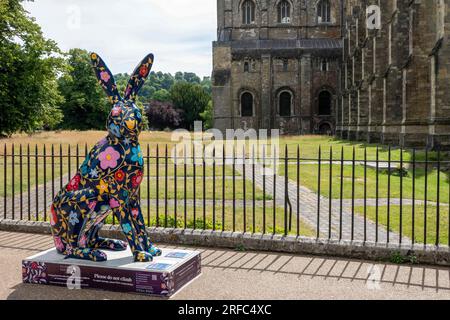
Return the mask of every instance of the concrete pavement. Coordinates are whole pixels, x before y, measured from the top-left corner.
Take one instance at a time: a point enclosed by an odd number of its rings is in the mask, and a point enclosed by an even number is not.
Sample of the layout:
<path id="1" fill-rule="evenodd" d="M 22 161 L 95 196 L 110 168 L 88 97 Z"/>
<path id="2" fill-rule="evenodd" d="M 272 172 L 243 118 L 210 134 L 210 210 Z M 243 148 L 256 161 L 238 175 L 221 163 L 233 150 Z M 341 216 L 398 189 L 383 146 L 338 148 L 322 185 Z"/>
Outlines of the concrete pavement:
<path id="1" fill-rule="evenodd" d="M 375 264 L 371 262 L 331 258 L 271 253 L 241 252 L 226 250 L 195 248 L 202 252 L 202 276 L 178 293 L 171 299 L 218 299 L 222 300 L 245 299 L 450 299 L 450 268 L 406 265 L 401 266 L 382 263 Z M 9 232 L 0 232 L 0 299 L 158 299 L 144 296 L 90 290 L 70 291 L 65 288 L 21 284 L 21 259 L 52 247 L 51 237 L 46 235 L 25 234 Z"/>

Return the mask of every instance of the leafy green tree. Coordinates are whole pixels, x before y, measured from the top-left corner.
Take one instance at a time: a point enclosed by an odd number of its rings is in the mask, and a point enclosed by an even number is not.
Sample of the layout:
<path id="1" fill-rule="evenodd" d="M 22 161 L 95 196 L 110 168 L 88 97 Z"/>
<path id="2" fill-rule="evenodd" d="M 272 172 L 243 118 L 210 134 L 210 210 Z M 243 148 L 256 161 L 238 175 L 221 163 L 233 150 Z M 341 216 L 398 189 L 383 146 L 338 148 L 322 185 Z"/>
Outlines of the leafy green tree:
<path id="1" fill-rule="evenodd" d="M 201 121 L 202 119 L 200 114 L 204 112 L 207 107 L 210 100 L 210 97 L 201 86 L 202 85 L 185 82 L 177 82 L 170 90 L 170 96 L 175 108 L 183 110 L 184 114 L 185 127 L 188 129 L 193 129 L 194 121 Z"/>
<path id="2" fill-rule="evenodd" d="M 213 128 L 214 122 L 214 114 L 212 100 L 210 100 L 204 112 L 200 114 L 201 117 L 203 121 L 203 128 L 206 130 Z"/>
<path id="3" fill-rule="evenodd" d="M 101 88 L 98 84 L 98 81 L 92 69 L 88 52 L 81 49 L 71 49 L 68 54 L 67 63 L 67 71 L 62 75 L 58 81 L 58 86 L 60 91 L 66 100 L 61 106 L 64 116 L 64 120 L 61 125 L 62 128 L 67 129 L 85 130 L 94 129 L 105 129 L 105 122 L 110 110 L 110 104 L 107 100 L 106 96 Z"/>
<path id="4" fill-rule="evenodd" d="M 161 89 L 157 91 L 152 95 L 153 100 L 156 100 L 162 102 L 167 102 L 171 99 L 169 91 L 165 89 Z"/>
<path id="5" fill-rule="evenodd" d="M 210 95 L 212 94 L 212 86 L 211 77 L 204 77 L 201 83 L 202 86 L 206 92 Z"/>
<path id="6" fill-rule="evenodd" d="M 63 71 L 64 62 L 60 55 L 60 51 L 54 41 L 44 38 L 40 28 L 22 7 L 21 0 L 0 0 L 0 7 L 0 129 L 0 136 L 9 136 L 15 132 L 31 132 L 38 129 L 54 127 L 62 118 L 58 105 L 62 102 L 62 98 L 57 89 L 56 82 L 58 74 Z"/>
<path id="7" fill-rule="evenodd" d="M 200 79 L 195 73 L 189 72 L 185 72 L 183 78 L 184 76 L 184 81 L 191 83 L 200 83 Z"/>

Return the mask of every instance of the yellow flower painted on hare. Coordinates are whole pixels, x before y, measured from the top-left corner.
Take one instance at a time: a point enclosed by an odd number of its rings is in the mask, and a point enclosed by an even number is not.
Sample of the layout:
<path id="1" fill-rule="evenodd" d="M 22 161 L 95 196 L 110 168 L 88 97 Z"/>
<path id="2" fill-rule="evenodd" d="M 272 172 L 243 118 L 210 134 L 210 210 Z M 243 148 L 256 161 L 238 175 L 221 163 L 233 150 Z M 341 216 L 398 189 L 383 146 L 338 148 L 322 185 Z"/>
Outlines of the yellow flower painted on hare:
<path id="1" fill-rule="evenodd" d="M 104 180 L 100 180 L 100 182 L 98 186 L 97 187 L 98 191 L 99 190 L 100 195 L 101 195 L 106 192 L 108 191 L 108 185 Z"/>

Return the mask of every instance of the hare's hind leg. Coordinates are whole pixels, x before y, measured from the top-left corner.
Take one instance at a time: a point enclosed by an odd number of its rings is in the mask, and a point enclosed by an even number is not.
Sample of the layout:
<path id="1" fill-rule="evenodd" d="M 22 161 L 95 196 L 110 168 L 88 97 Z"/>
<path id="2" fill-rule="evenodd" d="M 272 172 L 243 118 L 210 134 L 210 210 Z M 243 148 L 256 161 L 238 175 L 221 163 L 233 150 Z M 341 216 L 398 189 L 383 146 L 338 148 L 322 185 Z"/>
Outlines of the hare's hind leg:
<path id="1" fill-rule="evenodd" d="M 57 239 L 61 244 L 59 252 L 65 255 L 69 258 L 97 261 L 107 261 L 106 254 L 97 249 L 87 248 L 87 241 L 88 237 L 82 233 L 83 228 L 90 213 L 98 202 L 101 202 L 96 191 L 88 188 L 71 192 L 65 192 L 60 194 L 55 200 L 53 207 L 58 214 L 56 216 L 57 220 L 53 229 L 57 231 L 55 242 L 58 248 Z M 55 226 L 60 228 L 56 229 Z"/>

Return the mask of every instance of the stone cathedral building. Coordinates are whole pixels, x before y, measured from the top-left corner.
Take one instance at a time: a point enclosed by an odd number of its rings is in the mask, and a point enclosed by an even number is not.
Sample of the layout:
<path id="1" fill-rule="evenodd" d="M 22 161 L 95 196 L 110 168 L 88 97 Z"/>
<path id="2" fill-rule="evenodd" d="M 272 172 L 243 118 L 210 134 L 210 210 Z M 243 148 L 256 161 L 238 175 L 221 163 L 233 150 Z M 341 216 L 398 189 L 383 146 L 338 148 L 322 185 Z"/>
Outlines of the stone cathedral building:
<path id="1" fill-rule="evenodd" d="M 330 133 L 335 131 L 338 90 L 339 68 L 342 53 L 341 28 L 341 2 L 333 0 L 217 0 L 218 18 L 218 39 L 213 45 L 213 100 L 215 112 L 215 127 L 219 129 L 278 128 L 284 133 L 301 134 L 316 132 Z"/>
<path id="2" fill-rule="evenodd" d="M 342 138 L 406 146 L 424 146 L 450 148 L 450 0 L 217 0 L 218 18 L 218 39 L 213 44 L 213 95 L 215 127 L 221 129 L 260 129 L 279 128 L 284 134 L 333 133 Z M 366 23 L 366 7 L 376 4 L 380 9 L 380 25 L 373 29 L 368 29 Z"/>

